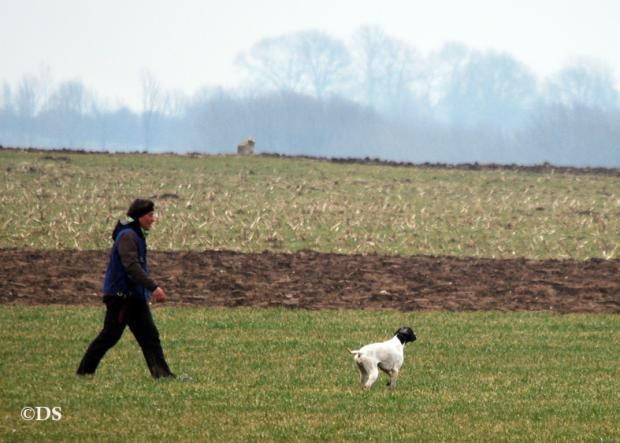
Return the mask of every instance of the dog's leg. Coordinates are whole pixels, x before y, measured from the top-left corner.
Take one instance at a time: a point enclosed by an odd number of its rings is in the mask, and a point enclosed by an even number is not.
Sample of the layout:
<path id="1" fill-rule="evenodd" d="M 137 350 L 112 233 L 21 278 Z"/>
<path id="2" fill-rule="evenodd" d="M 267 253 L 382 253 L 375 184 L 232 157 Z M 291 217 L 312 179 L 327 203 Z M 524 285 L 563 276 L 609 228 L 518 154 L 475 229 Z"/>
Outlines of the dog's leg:
<path id="1" fill-rule="evenodd" d="M 364 363 L 365 362 L 360 359 L 356 359 L 356 363 L 358 367 L 360 374 L 360 383 L 363 387 L 365 385 L 368 379 L 369 375 L 369 374 Z"/>
<path id="2" fill-rule="evenodd" d="M 363 387 L 366 389 L 370 389 L 377 379 L 379 374 L 378 370 L 376 366 L 371 366 L 373 367 L 367 368 L 368 372 L 368 377 Z"/>
<path id="3" fill-rule="evenodd" d="M 389 385 L 391 389 L 394 389 L 396 386 L 396 382 L 398 378 L 399 372 L 397 369 L 393 369 L 389 371 L 390 380 L 388 384 L 388 387 Z"/>

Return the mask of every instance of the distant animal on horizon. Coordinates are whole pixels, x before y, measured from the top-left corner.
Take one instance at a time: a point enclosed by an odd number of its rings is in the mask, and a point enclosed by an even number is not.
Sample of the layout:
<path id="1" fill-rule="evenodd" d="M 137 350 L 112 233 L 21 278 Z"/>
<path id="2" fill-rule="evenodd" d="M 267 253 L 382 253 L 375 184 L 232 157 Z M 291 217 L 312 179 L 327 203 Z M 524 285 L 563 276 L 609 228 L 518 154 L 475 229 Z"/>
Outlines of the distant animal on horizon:
<path id="1" fill-rule="evenodd" d="M 245 139 L 237 146 L 237 154 L 242 155 L 250 155 L 254 154 L 255 144 L 255 138 L 253 137 L 249 137 Z"/>
<path id="2" fill-rule="evenodd" d="M 379 373 L 379 369 L 389 375 L 390 379 L 387 385 L 394 389 L 399 373 L 404 361 L 404 348 L 407 342 L 414 342 L 417 338 L 413 330 L 409 327 L 401 327 L 395 332 L 393 337 L 387 341 L 369 344 L 357 350 L 348 350 L 353 356 L 360 373 L 360 383 L 364 389 L 368 389 L 374 384 L 378 377 Z"/>

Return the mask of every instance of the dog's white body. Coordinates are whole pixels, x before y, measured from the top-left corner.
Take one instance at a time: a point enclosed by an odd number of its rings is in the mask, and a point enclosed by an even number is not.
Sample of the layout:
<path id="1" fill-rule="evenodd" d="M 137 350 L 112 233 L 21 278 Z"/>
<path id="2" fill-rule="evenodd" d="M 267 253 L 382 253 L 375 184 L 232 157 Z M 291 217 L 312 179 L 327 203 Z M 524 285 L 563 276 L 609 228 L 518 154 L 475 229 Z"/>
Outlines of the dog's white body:
<path id="1" fill-rule="evenodd" d="M 354 356 L 354 359 L 360 372 L 360 381 L 363 387 L 367 389 L 371 387 L 377 379 L 379 374 L 378 371 L 380 369 L 388 374 L 390 378 L 389 384 L 393 389 L 404 361 L 404 345 L 396 335 L 389 340 L 382 342 L 369 344 L 364 346 L 358 350 L 350 351 Z"/>

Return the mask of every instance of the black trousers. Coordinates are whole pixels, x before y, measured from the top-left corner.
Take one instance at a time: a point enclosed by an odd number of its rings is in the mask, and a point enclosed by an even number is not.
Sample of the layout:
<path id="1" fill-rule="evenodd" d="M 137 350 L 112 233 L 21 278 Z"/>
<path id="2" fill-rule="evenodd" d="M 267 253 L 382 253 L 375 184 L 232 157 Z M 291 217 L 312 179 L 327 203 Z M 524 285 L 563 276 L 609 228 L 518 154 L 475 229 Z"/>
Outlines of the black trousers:
<path id="1" fill-rule="evenodd" d="M 154 378 L 174 376 L 167 365 L 160 342 L 159 333 L 152 317 L 147 301 L 141 298 L 135 297 L 122 298 L 122 297 L 111 296 L 103 298 L 107 308 L 103 329 L 89 346 L 77 370 L 77 375 L 93 374 L 106 352 L 118 342 L 128 325 L 140 346 L 151 374 Z"/>

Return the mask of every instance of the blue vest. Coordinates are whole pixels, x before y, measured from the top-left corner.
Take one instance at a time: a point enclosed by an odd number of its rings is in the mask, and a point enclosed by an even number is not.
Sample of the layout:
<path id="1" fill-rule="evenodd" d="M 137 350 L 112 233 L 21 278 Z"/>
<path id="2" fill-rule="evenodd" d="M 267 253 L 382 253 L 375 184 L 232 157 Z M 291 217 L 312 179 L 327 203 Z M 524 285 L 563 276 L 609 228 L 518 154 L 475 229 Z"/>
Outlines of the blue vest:
<path id="1" fill-rule="evenodd" d="M 136 231 L 133 227 L 128 225 L 120 230 L 116 236 L 105 275 L 103 292 L 104 296 L 117 295 L 124 295 L 141 297 L 146 299 L 150 297 L 151 292 L 141 285 L 133 281 L 128 275 L 122 263 L 118 250 L 119 243 L 122 237 L 126 235 L 131 235 L 135 237 L 138 247 L 138 258 L 140 265 L 146 274 L 150 273 L 147 263 L 147 249 L 146 242 L 143 236 Z"/>

